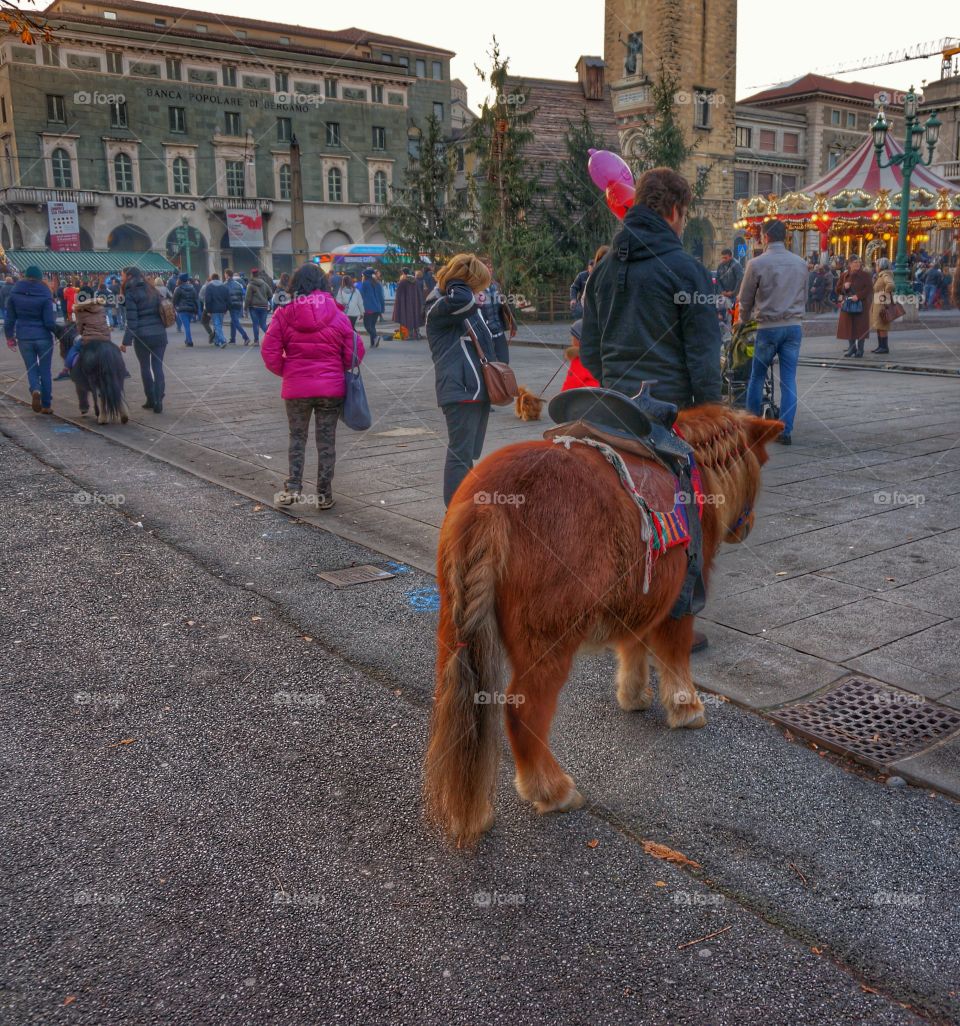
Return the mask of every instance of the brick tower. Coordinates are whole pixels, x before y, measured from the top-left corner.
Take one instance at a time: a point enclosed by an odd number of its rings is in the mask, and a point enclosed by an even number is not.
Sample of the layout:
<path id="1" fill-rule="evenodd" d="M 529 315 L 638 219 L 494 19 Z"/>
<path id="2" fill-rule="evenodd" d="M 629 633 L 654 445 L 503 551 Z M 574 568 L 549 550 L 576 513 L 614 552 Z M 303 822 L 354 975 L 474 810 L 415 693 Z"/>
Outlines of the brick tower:
<path id="1" fill-rule="evenodd" d="M 666 70 L 677 78 L 676 110 L 688 142 L 696 142 L 697 150 L 681 171 L 692 184 L 709 167 L 706 189 L 699 211 L 701 217 L 689 228 L 691 247 L 709 268 L 716 265 L 720 249 L 731 244 L 735 214 L 733 191 L 735 143 L 734 105 L 735 101 L 737 0 L 606 0 L 604 53 L 623 155 L 629 161 L 641 116 L 652 111 L 651 87 L 658 77 L 661 60 Z"/>

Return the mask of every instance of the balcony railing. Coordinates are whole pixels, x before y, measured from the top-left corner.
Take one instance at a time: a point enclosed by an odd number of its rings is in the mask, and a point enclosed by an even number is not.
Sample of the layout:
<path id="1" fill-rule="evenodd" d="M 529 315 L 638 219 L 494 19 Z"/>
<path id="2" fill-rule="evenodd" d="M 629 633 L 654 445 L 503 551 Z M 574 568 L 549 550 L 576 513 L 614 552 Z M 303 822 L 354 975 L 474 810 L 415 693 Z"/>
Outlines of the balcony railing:
<path id="1" fill-rule="evenodd" d="M 952 181 L 960 181 L 960 160 L 945 163 L 940 170 L 940 174 L 945 178 Z"/>
<path id="2" fill-rule="evenodd" d="M 83 207 L 98 207 L 101 201 L 101 195 L 97 192 L 68 189 L 42 189 L 18 187 L 11 187 L 0 191 L 0 201 L 9 204 L 32 204 L 41 205 L 51 202 L 73 202 Z"/>
<path id="3" fill-rule="evenodd" d="M 388 207 L 383 204 L 377 204 L 360 204 L 359 210 L 361 218 L 380 219 L 387 215 Z"/>

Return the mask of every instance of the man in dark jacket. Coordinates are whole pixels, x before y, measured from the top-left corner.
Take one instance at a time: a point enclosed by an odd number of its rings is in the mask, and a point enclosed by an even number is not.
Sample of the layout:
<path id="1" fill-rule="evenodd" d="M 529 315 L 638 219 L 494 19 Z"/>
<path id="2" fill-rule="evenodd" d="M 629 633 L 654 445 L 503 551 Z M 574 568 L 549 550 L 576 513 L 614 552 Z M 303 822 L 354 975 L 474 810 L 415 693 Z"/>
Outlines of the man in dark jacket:
<path id="1" fill-rule="evenodd" d="M 588 281 L 580 353 L 582 364 L 604 386 L 633 397 L 645 381 L 656 381 L 650 391 L 654 397 L 685 406 L 721 401 L 720 349 L 721 339 L 713 285 L 703 265 L 684 251 L 680 239 L 693 193 L 683 176 L 665 167 L 646 171 L 637 183 L 636 197 L 613 244 Z"/>
<path id="2" fill-rule="evenodd" d="M 250 340 L 243 327 L 240 320 L 243 313 L 245 290 L 240 278 L 229 269 L 224 270 L 224 284 L 228 292 L 230 324 L 230 344 L 236 344 L 236 335 L 239 330 L 245 346 L 249 345 Z"/>
<path id="3" fill-rule="evenodd" d="M 200 304 L 197 290 L 187 273 L 181 273 L 177 279 L 178 283 L 173 291 L 173 302 L 178 324 L 185 334 L 185 346 L 193 347 L 191 328 L 191 319 L 199 313 Z"/>
<path id="4" fill-rule="evenodd" d="M 585 288 L 588 280 L 594 269 L 594 263 L 591 259 L 585 269 L 579 272 L 570 287 L 570 307 L 572 315 L 576 319 L 582 318 L 583 313 L 583 301 Z"/>
<path id="5" fill-rule="evenodd" d="M 382 284 L 377 281 L 373 267 L 367 267 L 362 273 L 362 281 L 358 289 L 364 302 L 364 327 L 370 337 L 371 347 L 377 347 L 379 343 L 379 336 L 377 332 L 377 323 L 379 319 L 385 312 L 385 296 Z"/>
<path id="6" fill-rule="evenodd" d="M 214 345 L 221 348 L 227 345 L 223 329 L 224 315 L 229 311 L 229 292 L 226 286 L 221 282 L 218 274 L 214 273 L 204 287 L 203 297 L 205 312 L 209 314 L 214 333 Z"/>
<path id="7" fill-rule="evenodd" d="M 51 369 L 53 350 L 53 332 L 57 325 L 52 293 L 43 281 L 40 269 L 32 265 L 27 267 L 23 278 L 12 287 L 5 306 L 4 327 L 7 343 L 10 348 L 18 347 L 25 364 L 34 412 L 52 414 L 52 384 Z"/>
<path id="8" fill-rule="evenodd" d="M 715 274 L 718 289 L 723 297 L 728 301 L 727 309 L 732 309 L 737 300 L 744 273 L 739 263 L 733 259 L 732 249 L 726 248 L 721 251 L 721 256 Z"/>
<path id="9" fill-rule="evenodd" d="M 261 331 L 264 335 L 267 330 L 269 309 L 274 290 L 273 285 L 266 271 L 259 269 L 254 269 L 246 291 L 244 303 L 252 322 L 254 337 L 254 345 L 259 344 Z"/>
<path id="10" fill-rule="evenodd" d="M 480 312 L 490 331 L 494 344 L 497 361 L 508 364 L 510 357 L 508 335 L 511 340 L 516 336 L 516 323 L 508 301 L 494 275 L 492 261 L 488 259 L 483 261 L 491 275 L 491 285 L 478 297 L 481 301 Z"/>

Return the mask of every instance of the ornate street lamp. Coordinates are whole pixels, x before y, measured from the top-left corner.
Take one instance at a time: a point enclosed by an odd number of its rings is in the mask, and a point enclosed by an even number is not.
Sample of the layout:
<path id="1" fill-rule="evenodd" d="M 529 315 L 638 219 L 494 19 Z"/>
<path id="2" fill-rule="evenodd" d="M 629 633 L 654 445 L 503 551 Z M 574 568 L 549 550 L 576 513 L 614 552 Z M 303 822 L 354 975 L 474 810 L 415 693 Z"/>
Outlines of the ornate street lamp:
<path id="1" fill-rule="evenodd" d="M 903 152 L 892 156 L 884 163 L 883 156 L 886 138 L 889 127 L 882 108 L 871 128 L 878 167 L 883 168 L 900 165 L 903 178 L 898 242 L 894 273 L 896 295 L 903 296 L 910 295 L 907 244 L 907 235 L 910 200 L 910 181 L 913 169 L 919 165 L 928 166 L 932 163 L 934 150 L 938 140 L 941 124 L 933 111 L 925 123 L 921 124 L 918 115 L 918 98 L 912 86 L 904 100 L 905 127 Z M 922 157 L 922 148 L 925 141 L 927 149 L 927 158 Z"/>

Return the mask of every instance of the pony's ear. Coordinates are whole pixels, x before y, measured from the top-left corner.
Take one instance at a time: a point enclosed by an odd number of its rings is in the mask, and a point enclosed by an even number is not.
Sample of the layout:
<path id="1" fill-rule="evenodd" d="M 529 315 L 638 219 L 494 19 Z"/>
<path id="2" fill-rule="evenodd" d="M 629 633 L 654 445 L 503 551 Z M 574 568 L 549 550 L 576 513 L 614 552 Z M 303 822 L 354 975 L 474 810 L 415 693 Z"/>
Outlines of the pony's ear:
<path id="1" fill-rule="evenodd" d="M 749 448 L 754 450 L 761 465 L 765 464 L 769 458 L 765 446 L 781 435 L 785 427 L 784 421 L 776 420 L 767 420 L 749 414 L 746 418 L 747 431 L 750 440 Z"/>

